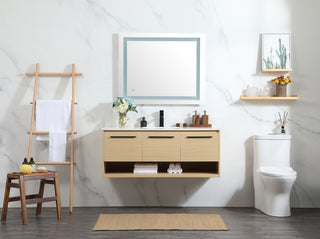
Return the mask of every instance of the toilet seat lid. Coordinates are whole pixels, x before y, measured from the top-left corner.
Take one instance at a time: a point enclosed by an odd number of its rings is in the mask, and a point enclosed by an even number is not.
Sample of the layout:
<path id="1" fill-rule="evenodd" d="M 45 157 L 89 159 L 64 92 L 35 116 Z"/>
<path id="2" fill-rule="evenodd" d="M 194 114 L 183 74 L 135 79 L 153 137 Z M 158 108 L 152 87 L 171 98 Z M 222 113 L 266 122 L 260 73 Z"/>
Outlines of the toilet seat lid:
<path id="1" fill-rule="evenodd" d="M 290 167 L 262 167 L 261 166 L 260 171 L 263 175 L 277 177 L 277 176 L 281 176 L 292 177 L 297 175 L 296 171 L 295 171 Z"/>

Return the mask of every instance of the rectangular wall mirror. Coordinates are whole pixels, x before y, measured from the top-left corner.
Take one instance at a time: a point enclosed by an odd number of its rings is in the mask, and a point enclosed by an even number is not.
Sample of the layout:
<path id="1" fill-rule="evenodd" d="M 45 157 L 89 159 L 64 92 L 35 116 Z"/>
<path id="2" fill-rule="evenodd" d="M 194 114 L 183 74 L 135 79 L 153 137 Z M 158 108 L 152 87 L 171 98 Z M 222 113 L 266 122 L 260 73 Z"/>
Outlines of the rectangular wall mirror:
<path id="1" fill-rule="evenodd" d="M 203 104 L 204 54 L 204 36 L 200 34 L 136 34 L 117 34 L 114 39 L 117 50 L 114 61 L 115 65 L 114 71 L 116 71 L 114 79 L 117 89 L 116 96 L 124 96 L 129 97 L 134 100 L 136 104 Z"/>

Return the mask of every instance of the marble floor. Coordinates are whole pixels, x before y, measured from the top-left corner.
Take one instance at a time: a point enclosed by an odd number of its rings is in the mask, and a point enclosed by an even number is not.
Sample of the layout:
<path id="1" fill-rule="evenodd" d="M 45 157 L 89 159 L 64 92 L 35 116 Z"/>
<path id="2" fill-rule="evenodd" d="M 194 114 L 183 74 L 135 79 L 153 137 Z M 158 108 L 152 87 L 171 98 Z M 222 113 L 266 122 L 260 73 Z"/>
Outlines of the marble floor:
<path id="1" fill-rule="evenodd" d="M 55 208 L 44 208 L 40 216 L 35 216 L 35 208 L 28 208 L 29 225 L 22 225 L 21 217 L 19 208 L 9 208 L 6 222 L 1 222 L 0 227 L 0 238 L 60 238 L 115 238 L 119 239 L 130 238 L 147 238 L 158 239 L 171 238 L 169 239 L 184 238 L 188 239 L 195 238 L 213 238 L 230 239 L 235 238 L 239 239 L 244 238 L 248 239 L 273 238 L 286 239 L 301 238 L 320 238 L 320 209 L 292 209 L 292 216 L 287 218 L 279 218 L 266 216 L 259 211 L 253 208 L 219 208 L 197 207 L 176 207 L 172 208 L 168 207 L 124 207 L 82 207 L 73 209 L 73 213 L 69 215 L 68 208 L 63 208 L 63 220 L 57 221 Z M 219 213 L 230 231 L 158 231 L 91 231 L 100 213 Z"/>

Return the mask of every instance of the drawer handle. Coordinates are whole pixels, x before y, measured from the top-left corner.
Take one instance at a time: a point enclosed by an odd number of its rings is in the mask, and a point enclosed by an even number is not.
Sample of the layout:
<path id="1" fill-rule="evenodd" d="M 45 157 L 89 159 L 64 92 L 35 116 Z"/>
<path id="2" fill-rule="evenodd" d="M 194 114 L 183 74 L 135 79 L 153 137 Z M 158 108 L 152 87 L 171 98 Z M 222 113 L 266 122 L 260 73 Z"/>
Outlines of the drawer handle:
<path id="1" fill-rule="evenodd" d="M 174 136 L 148 136 L 148 138 L 174 138 Z"/>
<path id="2" fill-rule="evenodd" d="M 186 136 L 186 138 L 211 138 L 214 136 Z"/>
<path id="3" fill-rule="evenodd" d="M 136 138 L 136 136 L 110 136 L 110 138 Z"/>

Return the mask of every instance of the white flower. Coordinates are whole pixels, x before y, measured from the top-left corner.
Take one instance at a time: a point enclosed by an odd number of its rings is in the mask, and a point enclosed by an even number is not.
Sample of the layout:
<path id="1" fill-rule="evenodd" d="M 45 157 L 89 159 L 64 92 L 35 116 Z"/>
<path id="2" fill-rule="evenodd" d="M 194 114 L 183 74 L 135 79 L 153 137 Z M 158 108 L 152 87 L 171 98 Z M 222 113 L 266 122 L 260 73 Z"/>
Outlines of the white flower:
<path id="1" fill-rule="evenodd" d="M 128 102 L 126 101 L 122 102 L 124 103 L 117 105 L 119 106 L 114 107 L 114 111 L 122 113 L 124 113 L 128 110 L 129 106 Z"/>

